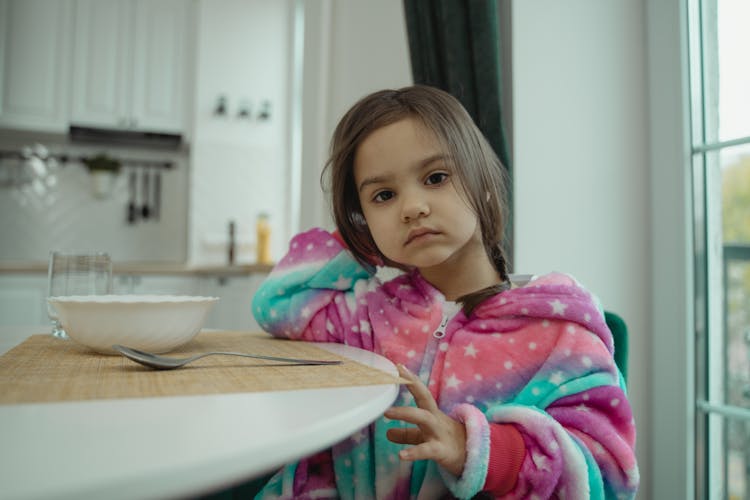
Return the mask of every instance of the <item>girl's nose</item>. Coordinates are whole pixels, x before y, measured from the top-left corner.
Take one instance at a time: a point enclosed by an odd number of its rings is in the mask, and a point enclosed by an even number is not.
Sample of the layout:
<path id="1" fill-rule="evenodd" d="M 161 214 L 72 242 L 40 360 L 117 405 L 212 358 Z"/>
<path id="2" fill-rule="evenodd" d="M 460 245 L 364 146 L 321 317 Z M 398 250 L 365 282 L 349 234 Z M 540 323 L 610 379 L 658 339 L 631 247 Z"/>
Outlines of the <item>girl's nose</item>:
<path id="1" fill-rule="evenodd" d="M 403 222 L 410 222 L 419 218 L 429 215 L 430 211 L 429 205 L 424 197 L 418 196 L 404 196 L 401 213 L 401 218 Z"/>

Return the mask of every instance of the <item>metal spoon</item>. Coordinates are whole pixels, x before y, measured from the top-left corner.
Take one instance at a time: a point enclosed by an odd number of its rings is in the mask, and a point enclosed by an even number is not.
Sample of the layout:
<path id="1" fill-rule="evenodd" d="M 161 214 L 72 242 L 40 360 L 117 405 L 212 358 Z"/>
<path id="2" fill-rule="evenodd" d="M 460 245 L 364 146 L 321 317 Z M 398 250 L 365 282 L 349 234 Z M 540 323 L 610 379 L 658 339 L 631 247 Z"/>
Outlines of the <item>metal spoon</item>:
<path id="1" fill-rule="evenodd" d="M 341 364 L 341 361 L 312 360 L 280 357 L 234 352 L 209 352 L 196 355 L 186 358 L 175 358 L 162 356 L 119 345 L 113 345 L 112 348 L 134 361 L 148 367 L 165 370 L 178 368 L 198 359 L 212 355 L 228 355 L 283 362 L 284 363 L 298 365 L 334 365 Z"/>

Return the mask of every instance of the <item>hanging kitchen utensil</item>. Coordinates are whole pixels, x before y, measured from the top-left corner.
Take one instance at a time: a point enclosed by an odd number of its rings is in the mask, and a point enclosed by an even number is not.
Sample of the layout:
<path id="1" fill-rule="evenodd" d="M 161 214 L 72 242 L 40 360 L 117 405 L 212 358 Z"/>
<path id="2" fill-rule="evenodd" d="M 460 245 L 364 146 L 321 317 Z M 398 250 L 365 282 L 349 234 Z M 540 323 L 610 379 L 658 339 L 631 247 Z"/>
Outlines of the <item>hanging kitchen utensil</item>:
<path id="1" fill-rule="evenodd" d="M 151 208 L 152 216 L 155 220 L 159 220 L 161 204 L 161 173 L 158 169 L 154 174 L 154 180 L 153 185 L 154 191 L 154 196 L 152 206 Z"/>
<path id="2" fill-rule="evenodd" d="M 150 214 L 150 208 L 149 204 L 150 198 L 150 186 L 149 179 L 150 175 L 147 169 L 144 169 L 142 176 L 142 189 L 143 197 L 142 201 L 143 203 L 141 213 L 143 219 L 148 219 Z"/>
<path id="3" fill-rule="evenodd" d="M 137 175 L 135 170 L 131 170 L 129 176 L 129 200 L 127 208 L 127 220 L 128 224 L 135 224 L 137 217 L 136 197 L 137 185 Z"/>

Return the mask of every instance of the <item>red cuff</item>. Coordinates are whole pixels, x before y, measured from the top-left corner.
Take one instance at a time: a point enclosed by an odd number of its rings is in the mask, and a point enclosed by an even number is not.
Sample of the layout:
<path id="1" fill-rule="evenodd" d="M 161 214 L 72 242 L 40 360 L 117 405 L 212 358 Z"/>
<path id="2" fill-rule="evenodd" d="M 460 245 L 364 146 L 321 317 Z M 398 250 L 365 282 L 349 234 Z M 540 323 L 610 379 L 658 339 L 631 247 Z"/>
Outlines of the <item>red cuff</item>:
<path id="1" fill-rule="evenodd" d="M 490 423 L 490 444 L 489 461 L 486 479 L 483 489 L 497 496 L 503 495 L 512 490 L 516 483 L 521 466 L 526 453 L 526 448 L 522 436 L 515 426 L 511 424 L 494 424 Z"/>

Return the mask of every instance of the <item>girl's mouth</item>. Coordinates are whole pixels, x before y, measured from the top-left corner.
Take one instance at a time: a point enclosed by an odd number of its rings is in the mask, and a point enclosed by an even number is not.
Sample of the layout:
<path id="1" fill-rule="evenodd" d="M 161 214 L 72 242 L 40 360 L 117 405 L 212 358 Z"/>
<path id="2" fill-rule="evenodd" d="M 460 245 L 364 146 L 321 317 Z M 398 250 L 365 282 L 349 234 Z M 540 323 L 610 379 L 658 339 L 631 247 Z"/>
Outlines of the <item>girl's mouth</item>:
<path id="1" fill-rule="evenodd" d="M 430 236 L 439 234 L 440 232 L 425 228 L 418 228 L 410 231 L 404 244 L 405 247 L 413 242 L 418 241 Z"/>

